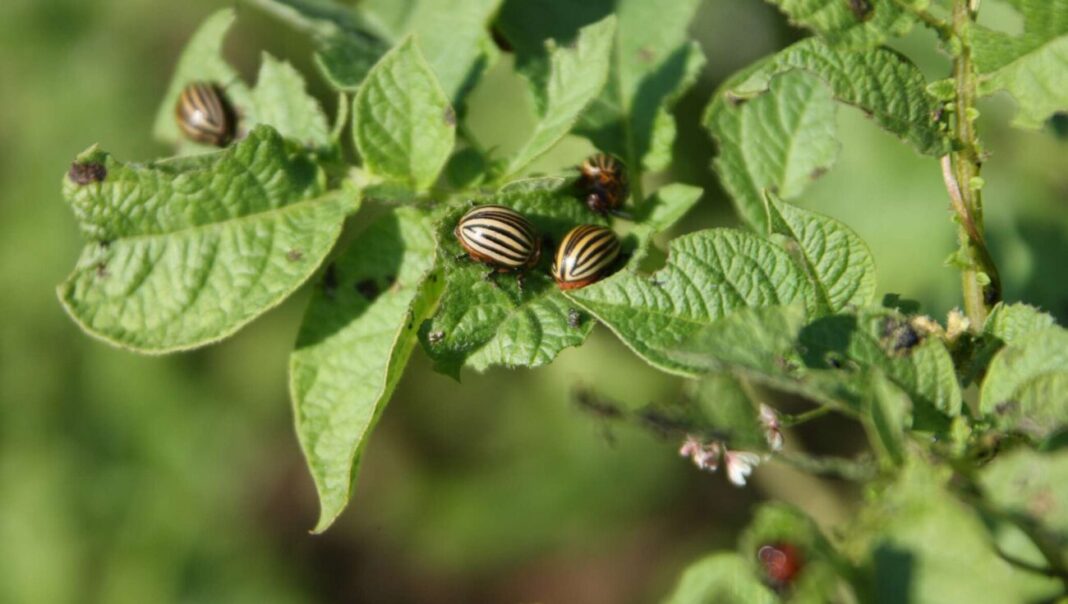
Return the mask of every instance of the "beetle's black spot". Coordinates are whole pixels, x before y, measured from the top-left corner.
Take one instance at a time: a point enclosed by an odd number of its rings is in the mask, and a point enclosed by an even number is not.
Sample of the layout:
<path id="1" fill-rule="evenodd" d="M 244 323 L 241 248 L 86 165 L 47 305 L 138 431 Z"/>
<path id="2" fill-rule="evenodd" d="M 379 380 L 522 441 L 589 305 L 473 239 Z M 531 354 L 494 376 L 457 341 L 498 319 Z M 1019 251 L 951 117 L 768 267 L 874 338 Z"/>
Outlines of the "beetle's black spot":
<path id="1" fill-rule="evenodd" d="M 106 168 L 103 164 L 95 162 L 87 162 L 85 163 L 73 162 L 68 173 L 68 178 L 76 184 L 84 186 L 91 183 L 103 181 L 107 177 L 107 172 Z"/>
<path id="2" fill-rule="evenodd" d="M 374 279 L 366 279 L 356 283 L 355 288 L 362 296 L 370 300 L 375 298 L 379 294 L 380 290 L 378 285 Z"/>
<path id="3" fill-rule="evenodd" d="M 446 125 L 451 126 L 455 126 L 457 121 L 457 117 L 454 109 L 450 106 L 445 109 L 443 116 L 443 119 Z"/>
<path id="4" fill-rule="evenodd" d="M 303 259 L 303 252 L 300 250 L 295 248 L 289 250 L 286 255 L 287 260 L 291 262 L 297 262 Z"/>

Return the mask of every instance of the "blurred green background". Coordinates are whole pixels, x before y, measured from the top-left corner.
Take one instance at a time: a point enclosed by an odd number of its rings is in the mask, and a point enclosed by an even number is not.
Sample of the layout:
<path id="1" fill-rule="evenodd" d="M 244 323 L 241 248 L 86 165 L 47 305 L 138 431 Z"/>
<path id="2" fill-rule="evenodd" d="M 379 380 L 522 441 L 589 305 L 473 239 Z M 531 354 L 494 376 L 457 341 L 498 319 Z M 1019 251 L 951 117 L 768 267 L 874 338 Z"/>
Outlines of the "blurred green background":
<path id="1" fill-rule="evenodd" d="M 6 0 L 0 4 L 0 374 L 0 602 L 646 602 L 665 594 L 686 562 L 711 549 L 730 548 L 757 500 L 774 497 L 796 503 L 827 526 L 848 517 L 855 494 L 840 484 L 805 477 L 775 464 L 759 468 L 749 489 L 735 489 L 719 475 L 702 474 L 676 457 L 677 444 L 634 428 L 606 425 L 576 409 L 570 394 L 577 384 L 593 385 L 630 406 L 677 397 L 681 384 L 642 365 L 604 330 L 542 371 L 465 373 L 462 385 L 432 373 L 418 353 L 369 446 L 355 500 L 339 523 L 323 536 L 308 535 L 318 510 L 292 429 L 285 368 L 306 297 L 300 295 L 220 345 L 162 359 L 133 356 L 87 338 L 64 315 L 53 294 L 82 247 L 75 223 L 59 194 L 59 183 L 74 155 L 97 141 L 121 159 L 154 158 L 168 153 L 149 137 L 151 122 L 179 51 L 200 20 L 222 4 L 205 0 Z M 919 301 L 937 318 L 958 303 L 959 277 L 942 263 L 956 242 L 937 165 L 878 130 L 857 111 L 840 111 L 843 150 L 837 168 L 814 186 L 802 203 L 845 220 L 869 242 L 878 261 L 881 290 Z M 1026 299 L 1066 319 L 1068 287 L 1061 268 L 1068 259 L 1068 145 L 1047 132 L 1021 133 L 1005 127 L 1012 103 L 996 97 L 983 106 L 982 132 L 992 154 L 986 170 L 988 227 L 1010 300 Z M 799 37 L 772 8 L 756 0 L 706 0 L 691 28 L 710 60 L 702 80 L 680 103 L 676 169 L 664 179 L 703 185 L 707 195 L 678 231 L 732 223 L 732 210 L 708 168 L 714 149 L 698 120 L 709 95 L 727 74 Z M 514 146 L 531 122 L 523 87 L 506 55 L 471 97 L 472 128 L 485 145 Z M 310 65 L 307 41 L 244 6 L 227 48 L 234 63 L 251 78 L 262 49 L 296 63 L 331 113 L 336 104 Z M 794 447 L 847 452 L 856 446 L 857 427 L 830 417 L 791 439 Z M 895 44 L 916 59 L 931 79 L 948 73 L 931 37 L 921 31 Z M 570 140 L 542 162 L 542 170 L 567 166 L 589 150 L 585 143 Z M 1011 15 L 994 2 L 983 4 L 991 22 L 1012 28 Z"/>

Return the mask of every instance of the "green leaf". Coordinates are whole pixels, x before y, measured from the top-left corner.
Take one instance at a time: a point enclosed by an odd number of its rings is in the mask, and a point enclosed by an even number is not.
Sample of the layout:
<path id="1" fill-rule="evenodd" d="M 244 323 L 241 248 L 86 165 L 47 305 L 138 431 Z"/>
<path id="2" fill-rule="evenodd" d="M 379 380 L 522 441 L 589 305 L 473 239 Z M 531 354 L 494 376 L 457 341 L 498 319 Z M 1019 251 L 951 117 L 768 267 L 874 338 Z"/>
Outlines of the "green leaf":
<path id="1" fill-rule="evenodd" d="M 238 135 L 260 124 L 269 124 L 285 137 L 295 139 L 309 146 L 323 148 L 330 144 L 330 134 L 325 115 L 317 101 L 306 92 L 303 77 L 290 65 L 264 53 L 256 87 L 251 90 L 222 56 L 223 41 L 235 17 L 233 9 L 224 9 L 215 13 L 204 22 L 186 46 L 157 115 L 154 131 L 156 138 L 167 143 L 180 145 L 182 151 L 210 149 L 181 137 L 175 117 L 175 107 L 183 88 L 192 81 L 210 81 L 220 85 L 239 115 Z"/>
<path id="2" fill-rule="evenodd" d="M 1052 316 L 1033 307 L 1022 303 L 1010 304 L 998 303 L 988 316 L 983 328 L 981 337 L 977 339 L 972 354 L 961 363 L 962 383 L 966 385 L 978 381 L 987 370 L 995 354 L 1007 344 L 1015 343 L 1019 339 L 1037 331 L 1053 326 L 1055 322 Z"/>
<path id="3" fill-rule="evenodd" d="M 652 247 L 653 236 L 668 229 L 677 222 L 696 204 L 703 194 L 702 189 L 687 185 L 675 183 L 664 186 L 655 192 L 651 198 L 634 210 L 635 223 L 630 232 L 639 242 L 630 262 L 635 266 L 644 259 Z"/>
<path id="4" fill-rule="evenodd" d="M 267 126 L 254 129 L 247 138 L 224 151 L 183 159 L 144 164 L 125 164 L 94 148 L 79 156 L 76 163 L 102 166 L 107 174 L 101 181 L 82 185 L 65 179 L 64 193 L 89 241 L 75 270 L 57 290 L 67 312 L 90 334 L 116 345 L 144 352 L 159 353 L 191 348 L 221 339 L 280 302 L 313 273 L 337 239 L 346 213 L 355 209 L 354 196 L 346 193 L 325 194 L 325 176 L 303 149 L 283 139 Z"/>
<path id="5" fill-rule="evenodd" d="M 710 555 L 690 565 L 681 576 L 673 592 L 664 600 L 665 604 L 774 604 L 780 600 L 756 575 L 752 565 L 736 554 L 723 552 Z"/>
<path id="6" fill-rule="evenodd" d="M 807 367 L 799 351 L 799 337 L 807 316 L 804 304 L 797 302 L 790 305 L 738 309 L 698 331 L 690 338 L 663 353 L 674 365 L 692 374 L 726 372 L 777 390 L 803 397 L 820 404 L 830 405 L 843 412 L 857 414 L 863 410 L 862 405 L 868 395 L 867 377 L 863 374 Z"/>
<path id="7" fill-rule="evenodd" d="M 1021 13 L 1024 23 L 1023 34 L 1013 35 L 974 25 L 970 33 L 976 65 L 980 73 L 979 89 L 982 94 L 990 94 L 1002 90 L 1009 92 L 1017 101 L 1019 109 L 1014 122 L 1018 126 L 1026 128 L 1038 128 L 1055 113 L 1068 110 L 1068 91 L 1063 83 L 1068 74 L 1068 0 L 1006 0 Z"/>
<path id="8" fill-rule="evenodd" d="M 764 201 L 764 191 L 772 191 L 784 198 L 794 198 L 800 195 L 809 184 L 833 166 L 840 148 L 836 135 L 836 110 L 830 90 L 821 80 L 803 71 L 791 71 L 772 79 L 768 91 L 750 100 L 733 102 L 718 96 L 709 106 L 703 122 L 718 143 L 719 153 L 714 164 L 721 181 L 733 200 L 740 216 L 758 232 L 768 232 L 768 217 Z"/>
<path id="9" fill-rule="evenodd" d="M 419 325 L 435 305 L 442 289 L 440 276 L 434 272 L 434 224 L 416 209 L 399 207 L 379 218 L 335 260 L 309 305 L 289 366 L 289 389 L 293 395 L 297 432 L 318 493 L 320 510 L 316 534 L 329 527 L 346 506 L 355 485 L 362 451 L 398 380 L 418 339 Z"/>
<path id="10" fill-rule="evenodd" d="M 1057 327 L 1048 327 L 1018 338 L 998 352 L 992 361 L 982 386 L 980 398 L 980 411 L 985 414 L 994 415 L 1001 426 L 1040 436 L 1045 435 L 1063 426 L 1068 418 L 1068 331 Z"/>
<path id="11" fill-rule="evenodd" d="M 940 103 L 926 91 L 927 83 L 921 71 L 906 56 L 881 46 L 861 53 L 832 48 L 817 38 L 809 38 L 784 49 L 741 77 L 733 79 L 724 90 L 717 94 L 715 102 L 750 98 L 767 90 L 775 75 L 792 70 L 802 70 L 818 77 L 829 86 L 835 99 L 858 108 L 875 120 L 878 125 L 910 144 L 925 155 L 942 156 L 948 151 L 948 143 L 939 126 Z"/>
<path id="12" fill-rule="evenodd" d="M 640 196 L 640 175 L 643 170 L 655 171 L 667 168 L 677 127 L 670 111 L 675 102 L 694 84 L 706 60 L 698 44 L 688 39 L 687 28 L 699 4 L 699 0 L 677 0 L 667 3 L 649 2 L 645 0 L 618 0 L 616 7 L 618 21 L 613 65 L 604 91 L 583 115 L 576 132 L 588 137 L 600 150 L 620 156 L 634 173 L 635 194 Z"/>
<path id="13" fill-rule="evenodd" d="M 329 83 L 342 92 L 355 92 L 377 60 L 390 49 L 390 44 L 386 32 L 375 26 L 359 12 L 332 0 L 244 0 L 280 21 L 312 37 L 318 50 L 314 60 Z"/>
<path id="14" fill-rule="evenodd" d="M 900 466 L 905 462 L 906 431 L 911 425 L 912 403 L 907 394 L 890 380 L 882 371 L 875 370 L 870 373 L 870 394 L 868 411 L 865 418 L 865 424 L 882 458 L 888 461 L 889 465 Z"/>
<path id="15" fill-rule="evenodd" d="M 871 499 L 849 531 L 853 541 L 848 547 L 870 575 L 870 594 L 859 594 L 859 601 L 966 603 L 981 602 L 1036 602 L 1049 600 L 1062 591 L 1057 578 L 1020 570 L 998 554 L 983 520 L 974 510 L 954 498 L 946 488 L 946 477 L 920 462 L 907 467 L 895 484 Z"/>
<path id="16" fill-rule="evenodd" d="M 434 241 L 431 219 L 411 208 L 399 207 L 379 218 L 345 250 L 328 270 L 307 310 L 290 366 L 290 386 L 295 411 L 297 432 L 319 496 L 321 511 L 315 532 L 326 530 L 346 506 L 353 490 L 361 455 L 370 434 L 397 384 L 417 340 L 416 332 L 423 319 L 430 314 L 441 292 L 441 278 L 431 270 L 434 262 Z"/>
<path id="17" fill-rule="evenodd" d="M 914 425 L 916 429 L 938 431 L 947 427 L 948 418 L 959 415 L 962 403 L 962 396 L 952 360 L 942 340 L 934 335 L 925 336 L 911 324 L 910 319 L 884 309 L 861 310 L 857 315 L 837 315 L 817 320 L 803 330 L 800 339 L 805 365 L 812 368 L 823 369 L 835 368 L 848 373 L 861 372 L 874 368 L 883 372 L 911 398 L 914 404 Z"/>
<path id="18" fill-rule="evenodd" d="M 509 161 L 505 172 L 505 176 L 517 173 L 548 150 L 570 131 L 585 108 L 603 89 L 608 75 L 609 63 L 616 23 L 615 17 L 609 17 L 582 29 L 573 48 L 555 48 L 550 44 L 549 70 L 544 80 L 539 83 L 535 95 L 538 100 L 539 119 L 531 136 Z"/>
<path id="19" fill-rule="evenodd" d="M 999 456 L 981 471 L 980 483 L 989 501 L 999 509 L 1016 517 L 1027 519 L 1041 527 L 1047 534 L 1051 535 L 1063 551 L 1068 551 L 1068 450 L 1062 449 L 1044 453 L 1022 448 Z"/>
<path id="20" fill-rule="evenodd" d="M 353 109 L 355 142 L 367 168 L 378 175 L 396 180 L 419 190 L 424 190 L 433 184 L 448 158 L 454 144 L 456 115 L 413 38 L 409 37 L 380 60 L 371 71 L 357 93 Z"/>
<path id="21" fill-rule="evenodd" d="M 792 24 L 809 29 L 821 36 L 831 45 L 855 49 L 864 49 L 879 45 L 891 38 L 907 34 L 913 27 L 915 20 L 912 14 L 892 0 L 768 0 L 788 16 Z"/>
<path id="22" fill-rule="evenodd" d="M 331 133 L 326 117 L 317 101 L 306 93 L 303 77 L 289 63 L 275 59 L 270 55 L 264 52 L 256 87 L 253 92 L 254 113 L 256 121 L 274 126 L 281 135 L 301 142 L 311 147 L 325 147 L 330 144 Z"/>
<path id="23" fill-rule="evenodd" d="M 983 333 L 994 337 L 1004 343 L 1012 344 L 1027 336 L 1055 325 L 1055 321 L 1052 316 L 1026 304 L 1020 303 L 1011 304 L 999 303 L 989 315 L 983 328 Z"/>
<path id="24" fill-rule="evenodd" d="M 790 239 L 797 251 L 813 285 L 819 305 L 834 314 L 852 308 L 865 307 L 872 303 L 876 288 L 876 272 L 874 260 L 869 249 L 856 233 L 843 224 L 829 217 L 778 201 L 772 193 L 767 198 L 767 209 L 772 231 Z"/>
<path id="25" fill-rule="evenodd" d="M 767 452 L 768 446 L 755 404 L 733 375 L 724 373 L 712 374 L 697 382 L 693 390 L 694 407 L 686 418 L 680 418 L 685 425 L 690 426 L 687 431 L 693 433 L 700 433 L 709 438 L 714 438 L 723 442 L 732 449 L 759 452 Z"/>
<path id="26" fill-rule="evenodd" d="M 813 293 L 802 272 L 786 253 L 768 241 L 742 232 L 725 229 L 712 229 L 679 237 L 671 242 L 667 266 L 651 275 L 643 275 L 627 270 L 591 286 L 571 292 L 569 297 L 603 322 L 630 348 L 649 363 L 666 371 L 688 375 L 694 372 L 673 358 L 672 352 L 698 330 L 739 308 L 771 306 L 811 300 Z"/>
<path id="27" fill-rule="evenodd" d="M 497 53 L 489 34 L 488 23 L 499 8 L 502 0 L 420 0 L 405 3 L 394 0 L 377 1 L 359 4 L 368 18 L 378 18 L 379 22 L 387 23 L 393 39 L 400 39 L 409 33 L 416 36 L 429 64 L 454 106 L 460 107 L 464 97 L 488 66 Z"/>
<path id="28" fill-rule="evenodd" d="M 760 374 L 776 376 L 786 374 L 785 365 L 794 360 L 799 334 L 806 321 L 806 309 L 803 303 L 798 302 L 787 306 L 771 306 L 752 308 L 743 307 L 729 313 L 696 332 L 673 349 L 666 352 L 674 363 L 695 372 L 712 372 L 726 370 L 740 370 Z"/>
<path id="29" fill-rule="evenodd" d="M 594 325 L 587 316 L 574 326 L 568 321 L 571 310 L 578 307 L 558 290 L 548 271 L 553 249 L 543 248 L 539 265 L 525 273 L 522 293 L 518 288 L 515 278 L 504 273 L 488 281 L 489 268 L 468 258 L 452 234 L 455 224 L 471 205 L 463 204 L 452 209 L 438 225 L 439 260 L 445 271 L 446 288 L 438 312 L 420 333 L 425 349 L 439 371 L 456 377 L 464 365 L 480 371 L 495 365 L 514 367 L 537 367 L 547 364 L 564 348 L 581 344 Z M 590 211 L 573 193 L 573 182 L 558 178 L 541 178 L 515 182 L 494 195 L 476 200 L 477 204 L 494 203 L 512 207 L 530 220 L 539 234 L 558 242 L 568 230 L 579 224 L 608 224 L 604 218 Z"/>

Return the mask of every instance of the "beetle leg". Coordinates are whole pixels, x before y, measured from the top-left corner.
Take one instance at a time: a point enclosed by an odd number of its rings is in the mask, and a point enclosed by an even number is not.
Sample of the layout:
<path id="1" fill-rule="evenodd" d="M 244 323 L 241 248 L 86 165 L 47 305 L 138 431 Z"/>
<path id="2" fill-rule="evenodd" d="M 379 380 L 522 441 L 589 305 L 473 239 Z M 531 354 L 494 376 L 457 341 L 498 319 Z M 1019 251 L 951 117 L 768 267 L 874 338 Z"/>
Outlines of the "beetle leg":
<path id="1" fill-rule="evenodd" d="M 484 275 L 483 280 L 488 282 L 494 287 L 498 287 L 499 289 L 499 284 L 497 283 L 496 276 L 497 272 L 496 269 L 492 269 Z"/>

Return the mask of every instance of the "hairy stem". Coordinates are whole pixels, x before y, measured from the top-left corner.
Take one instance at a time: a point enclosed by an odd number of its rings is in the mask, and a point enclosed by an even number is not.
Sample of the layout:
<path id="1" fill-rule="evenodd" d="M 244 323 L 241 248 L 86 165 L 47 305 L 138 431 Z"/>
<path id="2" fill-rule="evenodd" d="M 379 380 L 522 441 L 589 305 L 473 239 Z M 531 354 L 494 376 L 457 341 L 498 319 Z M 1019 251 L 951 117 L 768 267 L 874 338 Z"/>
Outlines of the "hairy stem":
<path id="1" fill-rule="evenodd" d="M 981 329 L 990 310 L 1001 299 L 1001 286 L 996 266 L 989 252 L 983 233 L 983 213 L 980 175 L 982 162 L 978 136 L 974 124 L 977 85 L 971 47 L 966 30 L 976 17 L 969 0 L 954 0 L 952 22 L 954 37 L 959 46 L 953 61 L 953 78 L 955 86 L 954 111 L 954 150 L 943 161 L 943 173 L 949 195 L 960 226 L 959 238 L 965 267 L 962 272 L 962 285 L 965 311 L 974 329 Z"/>

